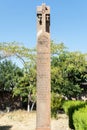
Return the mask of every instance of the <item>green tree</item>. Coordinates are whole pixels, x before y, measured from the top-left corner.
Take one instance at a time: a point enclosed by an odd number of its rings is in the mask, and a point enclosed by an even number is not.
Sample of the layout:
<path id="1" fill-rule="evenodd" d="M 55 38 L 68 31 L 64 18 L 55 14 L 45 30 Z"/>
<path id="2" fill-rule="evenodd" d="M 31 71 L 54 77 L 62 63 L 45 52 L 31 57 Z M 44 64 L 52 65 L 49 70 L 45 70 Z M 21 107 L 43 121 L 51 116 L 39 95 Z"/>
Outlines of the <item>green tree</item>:
<path id="1" fill-rule="evenodd" d="M 68 98 L 80 96 L 78 95 L 80 94 L 82 90 L 81 91 L 80 85 L 82 82 L 86 82 L 87 78 L 86 69 L 87 71 L 87 64 L 86 55 L 84 54 L 79 53 L 81 52 L 70 52 L 65 50 L 67 49 L 63 47 L 61 51 L 58 53 L 54 53 L 53 57 L 52 55 L 51 64 L 51 72 L 52 78 L 51 82 L 52 86 L 52 91 L 56 93 L 59 93 L 63 95 L 68 97 Z M 58 46 L 57 44 L 56 46 Z M 54 45 L 55 47 L 55 44 Z M 56 51 L 56 48 L 55 49 Z"/>
<path id="2" fill-rule="evenodd" d="M 82 90 L 81 91 L 80 85 L 82 82 L 86 82 L 87 80 L 87 61 L 86 59 L 87 55 L 79 52 L 69 52 L 68 50 L 63 43 L 57 44 L 55 44 L 52 40 L 51 42 L 51 85 L 52 89 L 51 90 L 52 92 L 61 94 L 68 97 L 68 98 L 75 97 L 79 96 Z M 24 66 L 23 76 L 19 81 L 19 83 L 18 85 L 14 90 L 15 95 L 17 93 L 23 96 L 22 94 L 27 95 L 28 95 L 30 91 L 28 90 L 31 88 L 35 90 L 36 84 L 36 49 L 29 49 L 24 47 L 24 46 L 17 44 L 19 43 L 12 42 L 14 43 L 5 43 L 4 46 L 1 43 L 0 50 L 1 57 L 3 60 L 3 57 L 8 56 L 15 56 L 21 60 Z M 26 90 L 21 92 L 20 89 L 24 89 L 22 88 L 26 88 Z M 22 82 L 26 82 L 26 87 L 22 87 L 25 86 Z M 32 83 L 31 81 L 32 78 Z M 30 87 L 31 86 L 33 87 Z"/>
<path id="3" fill-rule="evenodd" d="M 1 43 L 0 46 L 0 48 L 1 60 L 7 58 L 11 57 L 15 57 L 19 59 L 21 62 L 23 66 L 23 75 L 18 81 L 16 86 L 13 90 L 13 94 L 17 96 L 17 95 L 21 95 L 20 96 L 23 102 L 23 100 L 24 96 L 26 101 L 28 100 L 29 101 L 33 100 L 31 101 L 33 102 L 32 105 L 34 104 L 35 104 L 36 100 L 35 102 L 36 94 L 35 95 L 36 90 L 35 86 L 36 82 L 36 68 L 35 70 L 36 64 L 36 50 L 34 49 L 29 49 L 20 44 L 16 42 L 11 42 L 13 43 L 3 43 L 5 44 Z M 33 106 L 31 108 L 32 110 Z M 27 99 L 26 97 L 27 97 L 28 97 Z M 30 97 L 31 99 L 29 99 Z"/>
<path id="4" fill-rule="evenodd" d="M 6 58 L 13 57 L 18 58 L 25 67 L 27 64 L 28 63 L 31 61 L 35 61 L 36 55 L 36 49 L 33 48 L 33 49 L 26 48 L 26 47 L 19 43 L 15 42 L 10 42 L 12 43 L 0 43 L 0 60 L 2 60 Z"/>
<path id="5" fill-rule="evenodd" d="M 17 82 L 18 82 L 20 77 L 22 77 L 23 74 L 21 69 L 10 61 L 6 60 L 5 60 L 1 62 L 0 63 L 0 90 L 2 91 L 6 90 L 7 91 L 12 91 L 15 86 L 16 88 Z"/>
<path id="6" fill-rule="evenodd" d="M 18 84 L 14 89 L 13 91 L 15 96 L 19 96 L 18 95 L 21 97 L 22 101 L 22 102 L 26 102 L 27 104 L 28 111 L 31 110 L 31 112 L 36 102 L 36 71 L 35 67 L 33 68 L 34 67 L 30 67 L 28 71 L 27 69 L 27 73 L 24 73 L 23 77 L 19 80 Z"/>

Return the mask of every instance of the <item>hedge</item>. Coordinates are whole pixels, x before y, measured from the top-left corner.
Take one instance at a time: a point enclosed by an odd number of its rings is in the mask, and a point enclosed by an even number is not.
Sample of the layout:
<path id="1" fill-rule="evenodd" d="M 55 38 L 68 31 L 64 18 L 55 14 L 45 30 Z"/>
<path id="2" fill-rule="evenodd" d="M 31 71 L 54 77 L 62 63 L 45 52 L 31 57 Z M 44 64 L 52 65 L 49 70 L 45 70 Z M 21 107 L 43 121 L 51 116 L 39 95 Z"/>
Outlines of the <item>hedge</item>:
<path id="1" fill-rule="evenodd" d="M 87 130 L 87 106 L 84 108 L 82 108 L 77 111 L 74 112 L 73 117 L 73 122 L 75 129 L 76 130 Z"/>
<path id="2" fill-rule="evenodd" d="M 76 101 L 78 100 L 74 101 L 70 100 L 72 101 L 67 101 L 63 104 L 63 108 L 65 112 L 69 117 L 69 127 L 72 129 L 74 129 L 73 119 L 73 115 L 75 111 L 75 110 L 79 110 L 80 108 L 85 107 L 87 103 L 83 101 Z"/>

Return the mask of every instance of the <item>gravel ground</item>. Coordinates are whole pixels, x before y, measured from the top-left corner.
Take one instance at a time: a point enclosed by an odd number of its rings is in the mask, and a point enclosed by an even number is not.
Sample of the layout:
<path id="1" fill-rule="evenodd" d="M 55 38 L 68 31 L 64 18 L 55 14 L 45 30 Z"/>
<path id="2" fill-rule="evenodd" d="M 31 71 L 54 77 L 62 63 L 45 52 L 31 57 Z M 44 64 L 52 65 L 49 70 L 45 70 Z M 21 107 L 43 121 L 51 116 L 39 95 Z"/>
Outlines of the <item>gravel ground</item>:
<path id="1" fill-rule="evenodd" d="M 0 116 L 0 130 L 35 130 L 36 126 L 36 114 L 34 111 L 33 113 L 29 113 L 25 111 L 17 111 L 15 112 L 7 113 L 5 114 L 1 113 Z M 64 114 L 59 114 L 58 116 L 58 120 L 52 119 L 51 122 L 51 130 L 70 130 L 68 126 L 68 117 Z"/>

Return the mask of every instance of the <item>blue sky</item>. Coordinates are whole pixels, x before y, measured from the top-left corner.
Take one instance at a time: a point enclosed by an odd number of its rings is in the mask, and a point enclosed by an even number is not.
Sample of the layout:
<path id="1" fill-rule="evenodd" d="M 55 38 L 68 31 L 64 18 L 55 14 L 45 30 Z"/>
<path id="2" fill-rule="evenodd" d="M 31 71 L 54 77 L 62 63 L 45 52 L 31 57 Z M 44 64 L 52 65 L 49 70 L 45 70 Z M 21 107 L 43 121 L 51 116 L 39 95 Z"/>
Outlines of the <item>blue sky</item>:
<path id="1" fill-rule="evenodd" d="M 54 42 L 58 43 L 62 42 L 68 47 L 70 51 L 81 51 L 82 53 L 86 53 L 87 51 L 87 0 L 0 0 L 0 42 L 10 42 L 15 41 L 23 43 L 25 46 L 31 48 L 36 46 L 36 8 L 37 6 L 42 4 L 43 2 L 50 6 L 51 10 L 51 39 L 55 41 Z"/>

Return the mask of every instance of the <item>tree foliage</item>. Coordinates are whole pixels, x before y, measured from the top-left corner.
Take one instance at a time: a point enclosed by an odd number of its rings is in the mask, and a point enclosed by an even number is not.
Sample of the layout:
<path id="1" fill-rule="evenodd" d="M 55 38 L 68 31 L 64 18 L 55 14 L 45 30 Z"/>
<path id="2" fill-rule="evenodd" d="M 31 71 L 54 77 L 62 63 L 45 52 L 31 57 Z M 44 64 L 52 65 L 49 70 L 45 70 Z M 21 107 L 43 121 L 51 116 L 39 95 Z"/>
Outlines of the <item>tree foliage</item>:
<path id="1" fill-rule="evenodd" d="M 64 49 L 59 53 L 55 55 L 53 55 L 51 62 L 51 72 L 52 78 L 51 82 L 52 86 L 52 91 L 62 94 L 67 97 L 69 98 L 74 97 L 80 96 L 78 95 L 80 94 L 82 90 L 81 90 L 80 86 L 82 82 L 86 82 L 87 78 L 87 66 L 86 55 L 79 52 L 70 52 L 65 50 L 65 48 L 61 48 Z"/>
<path id="2" fill-rule="evenodd" d="M 21 95 L 19 96 L 24 97 L 26 96 L 28 101 L 28 97 L 32 95 L 32 98 L 34 102 L 36 99 L 36 49 L 29 49 L 15 42 L 11 42 L 13 43 L 1 43 L 0 46 L 0 60 L 1 58 L 0 69 L 1 72 L 0 77 L 0 88 L 4 90 L 5 89 L 9 89 L 9 88 L 13 89 L 14 96 L 15 95 Z M 56 44 L 52 41 L 51 42 L 51 90 L 53 93 L 60 94 L 69 98 L 74 97 L 78 97 L 82 91 L 81 86 L 80 88 L 81 83 L 86 82 L 87 80 L 87 55 L 79 52 L 69 52 L 67 48 L 65 47 L 64 43 Z M 23 69 L 21 69 L 18 67 L 14 65 L 10 62 L 4 61 L 4 59 L 10 57 L 10 56 L 14 56 L 22 61 L 23 65 Z M 20 73 L 16 75 L 17 71 L 20 72 Z M 4 86 L 3 83 L 6 83 Z M 10 86 L 13 85 L 13 88 Z M 14 66 L 13 68 L 11 67 Z M 14 70 L 15 72 L 12 71 Z M 4 70 L 3 68 L 4 66 Z"/>
<path id="3" fill-rule="evenodd" d="M 1 62 L 0 63 L 0 90 L 2 91 L 6 90 L 4 91 L 12 91 L 15 86 L 16 88 L 17 83 L 20 78 L 20 76 L 21 78 L 23 74 L 21 69 L 10 61 L 6 60 Z"/>
<path id="4" fill-rule="evenodd" d="M 0 43 L 0 58 L 1 60 L 6 58 L 14 56 L 15 57 L 21 60 L 22 64 L 25 65 L 30 61 L 35 61 L 35 55 L 36 55 L 34 47 L 33 49 L 31 49 L 27 48 L 23 45 L 19 43 L 15 42 L 10 42 L 12 43 Z"/>

